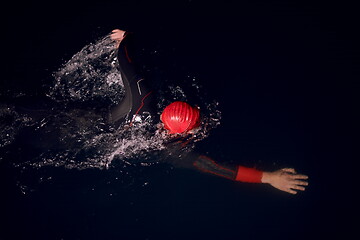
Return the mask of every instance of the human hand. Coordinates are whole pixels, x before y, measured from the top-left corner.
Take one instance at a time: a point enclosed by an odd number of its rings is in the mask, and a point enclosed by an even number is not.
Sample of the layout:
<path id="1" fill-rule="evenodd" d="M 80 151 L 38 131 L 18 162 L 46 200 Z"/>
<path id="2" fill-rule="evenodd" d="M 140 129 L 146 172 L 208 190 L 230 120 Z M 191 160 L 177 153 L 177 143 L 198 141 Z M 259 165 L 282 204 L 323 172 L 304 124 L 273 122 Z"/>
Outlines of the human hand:
<path id="1" fill-rule="evenodd" d="M 264 183 L 268 183 L 274 187 L 278 189 L 292 194 L 296 194 L 297 192 L 296 190 L 304 191 L 306 186 L 308 185 L 308 181 L 307 183 L 308 176 L 300 174 L 297 174 L 295 170 L 292 168 L 285 168 L 272 172 L 264 172 L 262 178 L 262 182 Z"/>
<path id="2" fill-rule="evenodd" d="M 114 29 L 111 33 L 110 38 L 116 42 L 115 47 L 118 48 L 122 40 L 124 39 L 125 31 L 118 29 Z"/>

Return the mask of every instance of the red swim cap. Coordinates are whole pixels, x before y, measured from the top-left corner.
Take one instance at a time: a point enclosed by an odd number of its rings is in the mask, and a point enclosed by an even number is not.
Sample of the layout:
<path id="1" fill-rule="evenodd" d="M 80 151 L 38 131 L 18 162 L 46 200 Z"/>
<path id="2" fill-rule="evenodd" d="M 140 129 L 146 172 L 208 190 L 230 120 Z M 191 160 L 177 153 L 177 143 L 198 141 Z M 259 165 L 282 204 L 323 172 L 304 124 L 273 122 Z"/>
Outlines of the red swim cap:
<path id="1" fill-rule="evenodd" d="M 179 133 L 183 133 L 192 130 L 200 125 L 200 112 L 198 108 L 195 108 L 185 102 L 178 101 L 172 103 L 165 108 L 162 113 L 160 117 L 162 122 L 164 123 L 164 127 L 169 130 L 171 134 Z"/>

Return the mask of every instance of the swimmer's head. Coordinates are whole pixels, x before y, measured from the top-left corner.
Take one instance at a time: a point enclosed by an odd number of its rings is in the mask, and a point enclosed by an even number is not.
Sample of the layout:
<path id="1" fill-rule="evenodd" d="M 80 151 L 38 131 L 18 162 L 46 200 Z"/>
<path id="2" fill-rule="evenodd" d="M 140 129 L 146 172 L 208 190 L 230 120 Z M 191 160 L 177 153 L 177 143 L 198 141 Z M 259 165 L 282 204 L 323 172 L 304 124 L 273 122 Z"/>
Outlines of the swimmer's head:
<path id="1" fill-rule="evenodd" d="M 200 124 L 200 113 L 199 109 L 192 106 L 185 102 L 178 101 L 172 103 L 165 108 L 161 114 L 160 118 L 163 123 L 165 128 L 171 133 L 169 134 L 186 133 L 199 126 Z"/>

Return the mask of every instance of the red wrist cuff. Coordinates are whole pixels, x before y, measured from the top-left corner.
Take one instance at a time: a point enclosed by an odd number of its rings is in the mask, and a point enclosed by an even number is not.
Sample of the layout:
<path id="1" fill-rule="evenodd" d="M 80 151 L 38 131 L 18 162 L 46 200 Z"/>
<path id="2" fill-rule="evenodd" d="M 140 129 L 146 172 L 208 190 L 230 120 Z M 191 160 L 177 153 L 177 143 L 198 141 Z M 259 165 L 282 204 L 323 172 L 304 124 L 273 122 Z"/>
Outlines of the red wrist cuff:
<path id="1" fill-rule="evenodd" d="M 255 183 L 261 183 L 263 172 L 255 169 L 253 168 L 248 168 L 243 166 L 239 166 L 237 172 L 237 174 L 235 180 L 237 181 Z"/>

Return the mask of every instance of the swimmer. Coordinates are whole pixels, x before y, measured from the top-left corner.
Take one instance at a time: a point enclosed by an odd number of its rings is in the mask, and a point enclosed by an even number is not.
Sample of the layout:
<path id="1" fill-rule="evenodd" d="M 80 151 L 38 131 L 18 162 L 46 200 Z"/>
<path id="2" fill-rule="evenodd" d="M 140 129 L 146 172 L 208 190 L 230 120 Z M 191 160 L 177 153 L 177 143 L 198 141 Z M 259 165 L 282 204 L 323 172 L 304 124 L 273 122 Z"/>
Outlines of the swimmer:
<path id="1" fill-rule="evenodd" d="M 131 50 L 129 46 L 132 40 L 133 34 L 119 29 L 114 29 L 110 35 L 111 39 L 115 41 L 117 50 L 119 66 L 125 90 L 125 95 L 122 102 L 111 109 L 109 121 L 114 124 L 118 124 L 123 122 L 127 122 L 129 128 L 138 121 L 140 121 L 142 116 L 150 116 L 155 117 L 158 115 L 154 109 L 154 103 L 153 99 L 155 92 L 149 89 L 147 80 L 137 73 L 131 54 Z M 261 183 L 268 184 L 279 190 L 287 192 L 291 194 L 295 194 L 299 191 L 304 191 L 308 184 L 307 180 L 308 176 L 298 173 L 292 168 L 285 168 L 271 172 L 261 171 L 257 169 L 243 166 L 228 166 L 224 164 L 219 164 L 212 159 L 206 156 L 193 153 L 189 153 L 185 157 L 179 158 L 172 158 L 171 163 L 176 166 L 192 168 L 208 173 L 236 181 L 254 183 Z M 174 144 L 169 144 L 170 152 L 180 151 L 184 143 L 181 139 L 188 139 L 196 128 L 200 127 L 200 110 L 192 106 L 185 102 L 178 101 L 170 104 L 164 109 L 159 117 L 160 121 L 159 127 L 164 129 L 171 136 L 179 140 Z"/>

